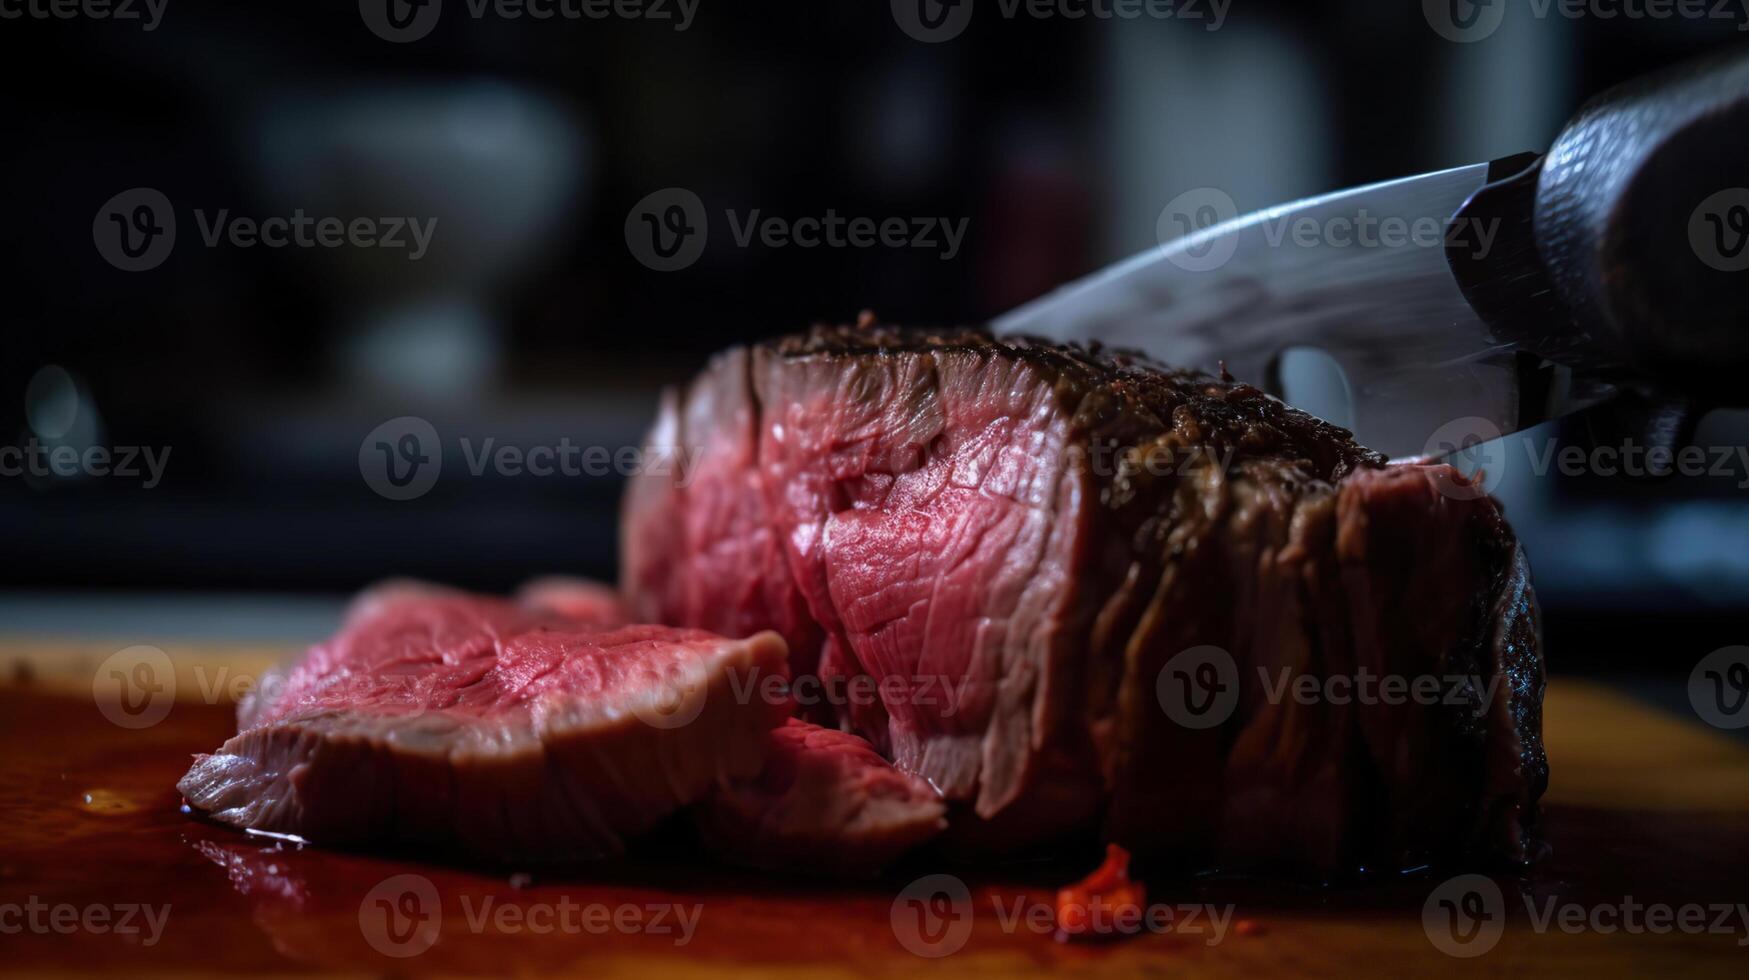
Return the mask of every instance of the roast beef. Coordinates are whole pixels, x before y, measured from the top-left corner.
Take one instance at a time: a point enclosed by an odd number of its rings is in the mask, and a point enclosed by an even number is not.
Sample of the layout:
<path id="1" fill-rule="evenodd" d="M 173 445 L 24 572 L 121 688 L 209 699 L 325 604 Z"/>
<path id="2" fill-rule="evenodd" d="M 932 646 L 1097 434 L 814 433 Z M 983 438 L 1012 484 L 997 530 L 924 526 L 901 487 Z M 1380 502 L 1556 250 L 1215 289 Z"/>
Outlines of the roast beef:
<path id="1" fill-rule="evenodd" d="M 869 319 L 853 327 L 827 327 L 719 355 L 686 389 L 666 396 L 649 442 L 658 449 L 698 454 L 688 480 L 654 473 L 636 477 L 625 500 L 621 577 L 632 617 L 739 636 L 772 629 L 786 639 L 800 707 L 812 718 L 859 734 L 901 770 L 929 781 L 953 803 L 954 840 L 1003 850 L 1095 826 L 1136 853 L 1202 864 L 1397 868 L 1455 854 L 1521 859 L 1547 772 L 1539 733 L 1543 678 L 1536 613 L 1524 557 L 1497 505 L 1446 466 L 1388 463 L 1337 427 L 1294 410 L 1242 381 L 1164 367 L 1129 353 L 993 338 L 978 330 L 923 331 L 878 326 Z M 1238 695 L 1215 724 L 1186 723 L 1166 709 L 1174 659 L 1188 650 Z M 1330 696 L 1370 674 L 1439 684 L 1437 703 Z M 1324 692 L 1306 702 L 1287 693 L 1303 677 Z"/>
<path id="2" fill-rule="evenodd" d="M 548 576 L 529 581 L 517 591 L 516 600 L 526 606 L 560 615 L 572 620 L 598 626 L 615 626 L 627 624 L 629 619 L 619 592 L 611 587 L 590 580 L 560 576 Z"/>
<path id="3" fill-rule="evenodd" d="M 790 713 L 785 699 L 750 695 L 788 676 L 782 639 L 768 632 L 730 640 L 698 629 L 619 625 L 611 604 L 583 603 L 577 590 L 541 590 L 536 602 L 518 603 L 400 584 L 361 596 L 335 639 L 314 648 L 288 672 L 269 678 L 239 710 L 241 731 L 212 754 L 199 756 L 178 786 L 191 806 L 223 823 L 330 843 L 436 844 L 478 857 L 515 861 L 580 859 L 612 854 L 674 810 L 762 771 L 772 730 Z"/>
<path id="4" fill-rule="evenodd" d="M 939 794 L 920 778 L 900 772 L 879 756 L 865 740 L 851 734 L 793 719 L 770 734 L 770 750 L 764 771 L 755 779 L 731 784 L 695 809 L 695 822 L 707 847 L 726 859 L 759 867 L 807 873 L 865 876 L 878 872 L 902 854 L 946 829 L 945 807 Z"/>

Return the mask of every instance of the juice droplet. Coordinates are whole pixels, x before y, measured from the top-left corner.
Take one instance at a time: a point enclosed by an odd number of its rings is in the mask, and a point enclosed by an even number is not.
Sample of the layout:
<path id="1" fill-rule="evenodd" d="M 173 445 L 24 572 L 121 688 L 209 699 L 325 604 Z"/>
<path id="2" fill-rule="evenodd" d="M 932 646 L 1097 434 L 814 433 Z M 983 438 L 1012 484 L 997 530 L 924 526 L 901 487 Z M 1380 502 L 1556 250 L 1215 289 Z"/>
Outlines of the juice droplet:
<path id="1" fill-rule="evenodd" d="M 92 812 L 105 815 L 117 815 L 137 812 L 140 808 L 139 803 L 119 793 L 105 789 L 98 788 L 85 791 L 82 796 L 82 801 L 86 809 Z"/>

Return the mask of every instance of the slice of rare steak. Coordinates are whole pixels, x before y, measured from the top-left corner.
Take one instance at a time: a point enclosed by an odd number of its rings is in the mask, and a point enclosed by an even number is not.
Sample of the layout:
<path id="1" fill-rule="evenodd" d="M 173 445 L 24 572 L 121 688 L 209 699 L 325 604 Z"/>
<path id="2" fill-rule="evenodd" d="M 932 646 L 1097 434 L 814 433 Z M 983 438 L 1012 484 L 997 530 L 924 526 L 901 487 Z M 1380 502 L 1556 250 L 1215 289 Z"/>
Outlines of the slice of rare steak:
<path id="1" fill-rule="evenodd" d="M 734 780 L 753 778 L 763 769 L 770 730 L 783 723 L 789 704 L 743 695 L 768 675 L 786 676 L 786 649 L 773 632 L 732 640 L 689 628 L 589 625 L 537 607 L 421 586 L 397 585 L 361 596 L 337 637 L 310 650 L 301 662 L 240 709 L 241 731 L 212 754 L 200 755 L 178 786 L 192 807 L 225 824 L 331 843 L 377 842 L 448 846 L 473 856 L 510 860 L 561 860 L 609 855 L 667 815 Z"/>
<path id="2" fill-rule="evenodd" d="M 946 828 L 945 806 L 939 794 L 920 778 L 895 770 L 863 738 L 794 719 L 769 733 L 770 751 L 762 775 L 716 794 L 692 811 L 702 839 L 714 853 L 739 864 L 811 874 L 874 875 L 906 851 L 931 839 Z"/>
<path id="3" fill-rule="evenodd" d="M 571 620 L 602 627 L 626 625 L 631 622 L 619 590 L 591 580 L 561 576 L 546 576 L 528 581 L 518 589 L 515 598 L 521 605 L 561 615 Z"/>
<path id="4" fill-rule="evenodd" d="M 1000 851 L 1096 824 L 1137 853 L 1234 864 L 1289 864 L 1319 869 L 1410 866 L 1430 857 L 1483 854 L 1520 860 L 1547 772 L 1539 735 L 1542 670 L 1536 614 L 1523 555 L 1495 503 L 1446 466 L 1391 466 L 1345 432 L 1231 379 L 1165 368 L 1133 354 L 1005 339 L 974 330 L 927 331 L 880 327 L 869 320 L 724 352 L 687 388 L 666 398 L 650 442 L 693 463 L 687 480 L 650 472 L 634 479 L 625 504 L 621 582 L 636 617 L 739 634 L 770 628 L 786 636 L 801 709 L 851 728 L 900 769 L 927 779 L 955 806 L 953 837 Z"/>

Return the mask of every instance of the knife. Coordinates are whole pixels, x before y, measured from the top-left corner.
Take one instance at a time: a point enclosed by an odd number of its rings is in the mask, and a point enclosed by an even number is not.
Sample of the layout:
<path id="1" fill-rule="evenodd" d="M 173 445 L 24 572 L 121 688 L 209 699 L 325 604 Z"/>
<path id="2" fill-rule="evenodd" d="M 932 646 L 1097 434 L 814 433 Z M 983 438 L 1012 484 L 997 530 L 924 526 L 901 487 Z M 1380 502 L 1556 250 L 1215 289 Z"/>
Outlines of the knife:
<path id="1" fill-rule="evenodd" d="M 1596 405 L 1634 428 L 1629 437 L 1670 444 L 1682 440 L 1705 407 L 1749 403 L 1749 48 L 1612 88 L 1582 108 L 1545 155 L 1531 153 L 1355 188 L 1218 221 L 1223 195 L 1207 189 L 1179 196 L 1161 219 L 1196 229 L 994 319 L 995 333 L 1134 348 L 1175 366 L 1221 370 L 1352 430 L 1360 442 L 1394 457 L 1441 455 Z"/>

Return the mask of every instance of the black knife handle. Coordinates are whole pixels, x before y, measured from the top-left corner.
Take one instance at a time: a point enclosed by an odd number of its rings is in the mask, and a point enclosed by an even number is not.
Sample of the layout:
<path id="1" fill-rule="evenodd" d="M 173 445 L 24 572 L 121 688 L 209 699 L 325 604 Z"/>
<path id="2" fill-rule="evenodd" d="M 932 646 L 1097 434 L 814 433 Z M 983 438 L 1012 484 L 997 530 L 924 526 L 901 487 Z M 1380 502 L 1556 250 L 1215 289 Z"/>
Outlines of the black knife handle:
<path id="1" fill-rule="evenodd" d="M 1749 404 L 1749 221 L 1749 49 L 1739 48 L 1724 55 L 1622 85 L 1586 104 L 1542 160 L 1534 197 L 1534 239 L 1548 277 L 1579 331 L 1569 348 L 1589 347 L 1594 361 L 1613 361 L 1629 376 L 1715 404 Z"/>

